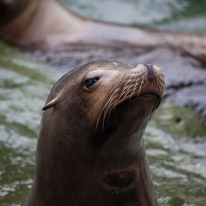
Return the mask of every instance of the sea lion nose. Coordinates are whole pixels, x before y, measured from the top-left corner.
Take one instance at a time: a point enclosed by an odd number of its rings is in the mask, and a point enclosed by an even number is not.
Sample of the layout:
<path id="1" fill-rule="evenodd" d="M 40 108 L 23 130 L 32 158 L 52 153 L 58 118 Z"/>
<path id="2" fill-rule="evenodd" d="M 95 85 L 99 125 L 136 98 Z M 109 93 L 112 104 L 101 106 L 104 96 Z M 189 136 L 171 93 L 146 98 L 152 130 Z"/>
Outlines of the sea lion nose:
<path id="1" fill-rule="evenodd" d="M 144 64 L 144 66 L 146 66 L 148 70 L 149 75 L 148 76 L 149 80 L 152 80 L 154 76 L 153 71 L 153 64 Z"/>

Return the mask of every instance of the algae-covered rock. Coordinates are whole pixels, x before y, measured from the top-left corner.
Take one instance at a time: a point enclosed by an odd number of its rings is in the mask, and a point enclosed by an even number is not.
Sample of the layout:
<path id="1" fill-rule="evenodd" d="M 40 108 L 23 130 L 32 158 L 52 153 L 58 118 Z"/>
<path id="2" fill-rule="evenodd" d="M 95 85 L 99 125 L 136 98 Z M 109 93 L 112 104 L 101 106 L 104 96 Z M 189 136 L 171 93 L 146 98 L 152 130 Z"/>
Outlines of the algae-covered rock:
<path id="1" fill-rule="evenodd" d="M 174 137 L 184 137 L 188 138 L 193 137 L 206 136 L 206 123 L 203 118 L 198 117 L 196 113 L 192 110 L 189 108 L 182 107 L 170 102 L 166 101 L 162 105 L 158 111 L 158 115 L 155 115 L 154 119 L 156 126 L 165 132 L 170 134 Z"/>

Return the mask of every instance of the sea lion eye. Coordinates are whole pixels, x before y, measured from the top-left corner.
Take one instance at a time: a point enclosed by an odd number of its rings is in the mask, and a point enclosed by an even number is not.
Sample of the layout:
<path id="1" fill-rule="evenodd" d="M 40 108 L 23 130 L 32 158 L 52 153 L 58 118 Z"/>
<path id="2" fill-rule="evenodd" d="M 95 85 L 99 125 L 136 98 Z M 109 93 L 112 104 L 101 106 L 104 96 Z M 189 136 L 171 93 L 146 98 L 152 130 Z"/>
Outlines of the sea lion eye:
<path id="1" fill-rule="evenodd" d="M 83 86 L 87 89 L 91 88 L 100 78 L 101 77 L 93 77 L 95 78 L 90 78 L 85 80 L 83 84 Z"/>

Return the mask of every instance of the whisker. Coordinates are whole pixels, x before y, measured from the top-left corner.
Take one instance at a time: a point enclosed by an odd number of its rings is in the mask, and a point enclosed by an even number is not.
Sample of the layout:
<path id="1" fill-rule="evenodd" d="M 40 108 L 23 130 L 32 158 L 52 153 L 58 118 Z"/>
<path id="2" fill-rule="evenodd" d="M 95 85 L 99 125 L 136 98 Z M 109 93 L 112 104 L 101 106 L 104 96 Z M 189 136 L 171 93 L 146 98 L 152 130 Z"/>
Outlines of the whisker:
<path id="1" fill-rule="evenodd" d="M 131 93 L 129 97 L 130 99 L 132 96 L 135 92 L 136 91 L 139 80 L 139 78 L 137 78 L 135 82 L 135 84 Z"/>
<path id="2" fill-rule="evenodd" d="M 106 123 L 110 119 L 111 113 L 117 106 L 126 100 L 130 100 L 134 95 L 139 95 L 147 83 L 148 81 L 147 76 L 147 72 L 135 71 L 129 72 L 127 71 L 122 74 L 122 79 L 121 76 L 114 86 L 109 96 L 98 117 L 96 125 L 96 131 L 101 121 L 102 132 L 103 131 Z M 164 77 L 162 73 L 160 73 L 158 77 L 154 80 L 156 85 L 159 90 L 163 92 L 165 88 L 164 81 Z"/>
<path id="3" fill-rule="evenodd" d="M 105 111 L 105 110 L 112 101 L 114 97 L 114 96 L 119 90 L 119 88 L 118 88 L 116 89 L 115 89 L 113 93 L 112 93 L 110 97 L 102 109 L 98 117 L 96 125 L 96 129 L 95 129 L 96 131 L 100 121 L 100 119 L 103 113 L 103 125 L 105 120 L 105 114 L 106 116 Z"/>
<path id="4" fill-rule="evenodd" d="M 142 78 L 140 86 L 138 92 L 138 96 L 140 94 L 144 81 L 144 75 L 141 75 Z"/>

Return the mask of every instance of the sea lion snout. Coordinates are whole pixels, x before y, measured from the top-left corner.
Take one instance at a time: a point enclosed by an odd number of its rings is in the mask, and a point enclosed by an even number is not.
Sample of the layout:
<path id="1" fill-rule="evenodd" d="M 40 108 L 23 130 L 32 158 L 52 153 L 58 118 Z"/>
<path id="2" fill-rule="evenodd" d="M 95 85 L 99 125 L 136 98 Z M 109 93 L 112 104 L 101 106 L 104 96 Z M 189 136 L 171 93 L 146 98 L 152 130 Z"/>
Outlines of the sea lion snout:
<path id="1" fill-rule="evenodd" d="M 128 94 L 126 95 L 119 95 L 122 97 L 118 99 L 125 101 L 127 98 L 132 98 L 132 97 L 141 95 L 146 94 L 153 94 L 159 97 L 159 99 L 162 99 L 165 87 L 164 76 L 162 71 L 160 68 L 153 64 L 139 64 L 129 70 L 126 70 L 120 80 L 118 85 L 117 86 L 122 94 Z"/>

